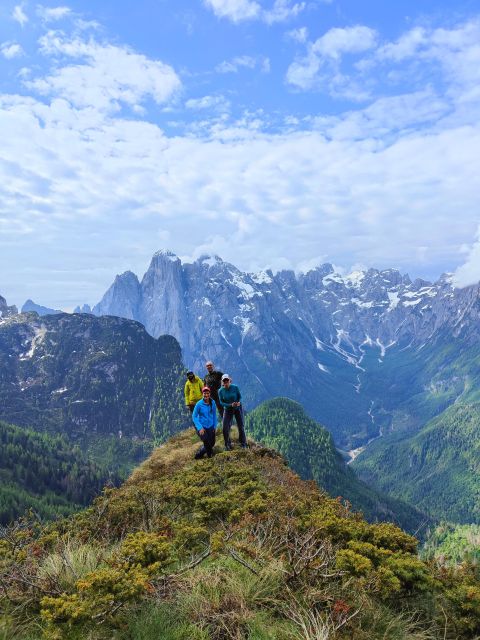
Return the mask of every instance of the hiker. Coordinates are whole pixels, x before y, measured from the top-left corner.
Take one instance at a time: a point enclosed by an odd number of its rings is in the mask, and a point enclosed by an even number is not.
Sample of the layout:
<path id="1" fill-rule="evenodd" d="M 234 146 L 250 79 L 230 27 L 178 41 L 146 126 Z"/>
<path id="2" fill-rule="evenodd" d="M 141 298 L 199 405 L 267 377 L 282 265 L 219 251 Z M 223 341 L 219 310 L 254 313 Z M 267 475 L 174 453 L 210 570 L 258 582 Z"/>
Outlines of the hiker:
<path id="1" fill-rule="evenodd" d="M 189 410 L 192 415 L 197 402 L 202 399 L 202 389 L 204 385 L 202 381 L 199 377 L 195 375 L 193 371 L 187 371 L 187 380 L 185 384 L 184 392 L 185 396 L 185 403 Z"/>
<path id="2" fill-rule="evenodd" d="M 247 448 L 247 443 L 244 429 L 242 405 L 241 404 L 241 394 L 237 385 L 231 384 L 231 380 L 229 374 L 223 374 L 222 379 L 222 387 L 219 391 L 219 398 L 220 402 L 224 408 L 223 421 L 223 433 L 225 446 L 225 450 L 229 451 L 233 449 L 230 438 L 230 434 L 233 417 L 235 417 L 239 433 L 239 441 L 242 448 Z"/>
<path id="3" fill-rule="evenodd" d="M 211 390 L 206 386 L 202 388 L 202 399 L 196 403 L 193 411 L 192 418 L 198 435 L 204 444 L 195 455 L 195 459 L 201 459 L 206 453 L 209 459 L 213 454 L 213 449 L 215 442 L 217 419 L 217 414 L 215 402 L 211 399 Z"/>
<path id="4" fill-rule="evenodd" d="M 216 370 L 212 361 L 206 361 L 206 367 L 208 372 L 204 379 L 205 386 L 209 387 L 211 392 L 211 398 L 213 399 L 222 418 L 224 413 L 224 408 L 221 404 L 219 400 L 218 392 L 221 387 L 221 383 L 223 372 Z"/>

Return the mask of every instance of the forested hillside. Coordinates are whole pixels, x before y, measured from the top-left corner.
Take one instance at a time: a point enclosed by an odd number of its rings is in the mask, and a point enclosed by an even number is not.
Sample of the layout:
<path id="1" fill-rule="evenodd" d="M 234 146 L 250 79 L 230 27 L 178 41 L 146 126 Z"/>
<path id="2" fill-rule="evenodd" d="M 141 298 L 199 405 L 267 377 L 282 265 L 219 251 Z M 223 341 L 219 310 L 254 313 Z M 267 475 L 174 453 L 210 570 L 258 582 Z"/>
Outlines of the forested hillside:
<path id="1" fill-rule="evenodd" d="M 211 460 L 193 461 L 199 440 L 190 429 L 156 450 L 121 488 L 108 491 L 86 510 L 47 528 L 26 520 L 5 530 L 0 543 L 0 628 L 4 638 L 19 640 L 179 640 L 319 640 L 472 640 L 480 635 L 480 585 L 477 567 L 447 568 L 418 559 L 416 540 L 391 524 L 370 524 L 338 501 L 327 497 L 314 483 L 301 481 L 273 450 L 252 444 L 250 449 L 218 453 Z"/>
<path id="2" fill-rule="evenodd" d="M 363 479 L 384 491 L 417 506 L 434 517 L 461 523 L 480 523 L 480 403 L 454 405 L 429 422 L 418 434 L 405 439 L 405 434 L 393 434 L 372 444 L 368 456 L 360 456 L 353 465 Z"/>
<path id="3" fill-rule="evenodd" d="M 348 466 L 335 448 L 331 434 L 322 426 L 307 416 L 301 405 L 287 398 L 276 398 L 265 402 L 248 414 L 246 421 L 247 433 L 257 441 L 274 448 L 284 455 L 292 469 L 296 471 L 303 479 L 313 479 L 333 497 L 341 496 L 351 502 L 354 509 L 363 511 L 368 520 L 388 520 L 399 524 L 408 531 L 423 531 L 429 519 L 425 514 L 399 500 L 376 491 L 360 480 L 352 469 Z"/>
<path id="4" fill-rule="evenodd" d="M 106 484 L 116 485 L 122 479 L 115 466 L 109 468 L 104 464 L 99 464 L 87 459 L 78 446 L 74 446 L 60 435 L 41 434 L 0 421 L 0 524 L 6 524 L 21 515 L 28 509 L 32 509 L 40 518 L 52 518 L 67 514 L 90 503 L 93 498 L 98 495 Z"/>
<path id="5" fill-rule="evenodd" d="M 107 436 L 164 439 L 189 424 L 183 409 L 182 389 L 184 369 L 179 345 L 172 336 L 151 337 L 139 323 L 112 317 L 97 318 L 86 314 L 63 314 L 40 317 L 34 313 L 11 316 L 0 323 L 0 418 L 12 423 L 50 432 L 61 431 L 83 442 L 90 437 Z"/>
<path id="6" fill-rule="evenodd" d="M 447 564 L 459 565 L 465 561 L 480 564 L 480 525 L 456 525 L 448 523 L 442 523 L 431 532 L 422 550 L 423 555 L 427 558 L 436 558 Z"/>

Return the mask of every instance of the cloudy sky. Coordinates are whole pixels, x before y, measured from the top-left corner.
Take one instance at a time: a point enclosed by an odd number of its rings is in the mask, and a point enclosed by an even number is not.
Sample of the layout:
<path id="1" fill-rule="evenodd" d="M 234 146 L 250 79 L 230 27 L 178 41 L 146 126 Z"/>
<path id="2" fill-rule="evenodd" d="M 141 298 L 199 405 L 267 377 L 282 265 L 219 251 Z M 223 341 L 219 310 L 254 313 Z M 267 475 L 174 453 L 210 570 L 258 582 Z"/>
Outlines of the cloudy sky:
<path id="1" fill-rule="evenodd" d="M 456 272 L 459 285 L 480 280 L 480 5 L 475 0 L 407 0 L 397 3 L 361 0 L 77 0 L 64 4 L 1 0 L 0 15 L 0 294 L 19 306 L 29 297 L 42 304 L 67 309 L 84 302 L 96 303 L 117 273 L 130 269 L 142 276 L 154 251 L 167 247 L 187 261 L 213 252 L 245 270 L 291 268 L 304 271 L 327 260 L 347 270 L 357 266 L 397 269 L 434 280 L 444 271 Z"/>

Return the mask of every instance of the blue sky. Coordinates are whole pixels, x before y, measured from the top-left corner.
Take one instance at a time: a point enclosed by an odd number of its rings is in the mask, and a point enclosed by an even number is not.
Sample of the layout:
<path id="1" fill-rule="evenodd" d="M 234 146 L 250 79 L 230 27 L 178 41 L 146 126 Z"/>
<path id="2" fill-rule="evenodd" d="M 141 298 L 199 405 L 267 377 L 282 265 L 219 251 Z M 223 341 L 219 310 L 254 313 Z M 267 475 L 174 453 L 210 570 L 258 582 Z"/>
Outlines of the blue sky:
<path id="1" fill-rule="evenodd" d="M 433 280 L 445 271 L 455 272 L 459 286 L 480 280 L 480 3 L 425 1 L 394 3 L 345 0 L 154 0 L 47 3 L 4 1 L 0 11 L 0 294 L 19 305 L 28 297 L 45 305 L 67 309 L 83 302 L 96 303 L 117 273 L 130 269 L 142 275 L 156 249 L 169 248 L 186 261 L 214 253 L 246 270 L 291 268 L 304 271 L 328 260 L 344 270 L 361 267 L 393 268 Z"/>

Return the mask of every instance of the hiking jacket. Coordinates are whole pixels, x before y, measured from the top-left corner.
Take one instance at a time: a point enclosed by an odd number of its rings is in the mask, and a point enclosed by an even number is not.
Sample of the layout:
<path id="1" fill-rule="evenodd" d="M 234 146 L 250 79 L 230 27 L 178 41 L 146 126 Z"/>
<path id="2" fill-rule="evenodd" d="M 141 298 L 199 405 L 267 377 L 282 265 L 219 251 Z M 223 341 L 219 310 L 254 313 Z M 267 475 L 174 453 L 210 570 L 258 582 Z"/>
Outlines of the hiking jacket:
<path id="1" fill-rule="evenodd" d="M 212 392 L 218 392 L 221 386 L 221 380 L 223 373 L 219 371 L 214 370 L 206 375 L 204 381 L 206 386 L 208 386 Z"/>
<path id="2" fill-rule="evenodd" d="M 203 398 L 196 403 L 192 416 L 195 427 L 199 432 L 202 429 L 214 429 L 217 424 L 217 408 L 215 403 L 212 399 L 208 405 Z"/>
<path id="3" fill-rule="evenodd" d="M 220 402 L 225 408 L 231 407 L 232 402 L 237 402 L 241 401 L 241 394 L 238 386 L 234 384 L 230 384 L 228 391 L 225 387 L 221 388 L 218 393 Z"/>
<path id="4" fill-rule="evenodd" d="M 187 405 L 194 404 L 203 398 L 202 389 L 204 385 L 201 379 L 197 376 L 195 376 L 193 381 L 191 382 L 187 379 L 184 390 L 185 398 L 185 404 Z"/>

